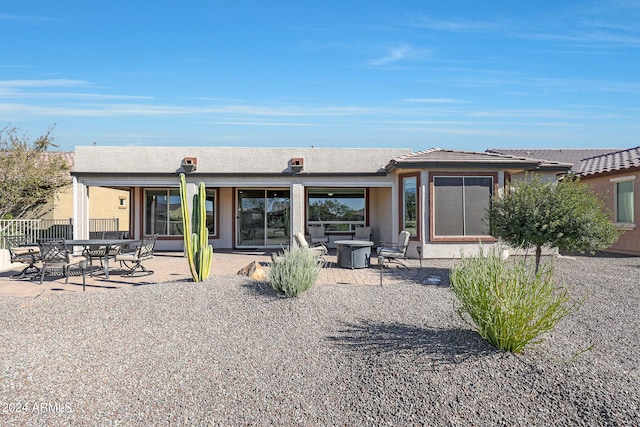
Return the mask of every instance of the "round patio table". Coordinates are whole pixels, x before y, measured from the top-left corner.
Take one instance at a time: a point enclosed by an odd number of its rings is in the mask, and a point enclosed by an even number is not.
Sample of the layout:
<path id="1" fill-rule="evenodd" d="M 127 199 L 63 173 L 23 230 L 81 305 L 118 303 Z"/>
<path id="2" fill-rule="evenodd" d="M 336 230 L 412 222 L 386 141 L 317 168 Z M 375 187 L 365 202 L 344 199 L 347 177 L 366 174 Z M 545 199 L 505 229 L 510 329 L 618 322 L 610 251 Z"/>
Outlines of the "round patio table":
<path id="1" fill-rule="evenodd" d="M 375 244 L 371 241 L 361 240 L 337 240 L 335 243 L 337 247 L 337 263 L 339 267 L 355 269 L 368 267 L 370 264 L 371 247 Z"/>

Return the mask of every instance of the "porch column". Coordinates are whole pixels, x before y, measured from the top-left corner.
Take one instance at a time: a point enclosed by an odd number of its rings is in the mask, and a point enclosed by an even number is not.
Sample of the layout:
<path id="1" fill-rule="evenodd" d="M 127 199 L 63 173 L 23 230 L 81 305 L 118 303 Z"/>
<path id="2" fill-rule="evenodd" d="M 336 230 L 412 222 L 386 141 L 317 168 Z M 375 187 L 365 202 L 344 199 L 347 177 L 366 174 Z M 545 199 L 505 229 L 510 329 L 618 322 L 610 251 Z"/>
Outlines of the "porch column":
<path id="1" fill-rule="evenodd" d="M 290 243 L 292 248 L 294 244 L 294 234 L 298 232 L 305 232 L 305 220 L 304 216 L 305 210 L 305 189 L 300 180 L 294 180 L 291 185 L 290 189 L 291 211 L 291 220 Z"/>
<path id="2" fill-rule="evenodd" d="M 89 198 L 88 187 L 82 182 L 78 181 L 77 177 L 73 176 L 72 180 L 73 194 L 73 219 L 74 223 L 73 230 L 73 239 L 85 239 L 89 237 Z"/>

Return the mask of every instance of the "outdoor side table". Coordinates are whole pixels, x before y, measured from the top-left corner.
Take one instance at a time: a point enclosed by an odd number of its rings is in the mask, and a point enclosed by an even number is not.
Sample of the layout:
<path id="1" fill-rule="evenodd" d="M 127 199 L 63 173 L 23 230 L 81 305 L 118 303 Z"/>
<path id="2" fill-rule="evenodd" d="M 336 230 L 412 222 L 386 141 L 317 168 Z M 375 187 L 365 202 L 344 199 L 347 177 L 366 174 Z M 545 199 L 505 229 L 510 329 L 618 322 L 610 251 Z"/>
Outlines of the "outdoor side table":
<path id="1" fill-rule="evenodd" d="M 371 247 L 375 244 L 373 242 L 364 240 L 337 240 L 335 243 L 337 247 L 337 263 L 339 267 L 355 269 L 368 267 L 370 264 Z"/>

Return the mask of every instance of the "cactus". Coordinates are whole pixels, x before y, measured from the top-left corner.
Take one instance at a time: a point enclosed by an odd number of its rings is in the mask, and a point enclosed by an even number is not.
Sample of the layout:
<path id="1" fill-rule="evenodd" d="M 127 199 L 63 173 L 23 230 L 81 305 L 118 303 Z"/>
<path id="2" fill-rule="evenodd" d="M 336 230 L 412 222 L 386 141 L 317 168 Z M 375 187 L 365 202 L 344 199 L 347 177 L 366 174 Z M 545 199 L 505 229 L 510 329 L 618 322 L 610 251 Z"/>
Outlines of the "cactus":
<path id="1" fill-rule="evenodd" d="M 182 172 L 180 175 L 180 191 L 185 251 L 189 264 L 192 277 L 195 283 L 209 278 L 211 265 L 213 249 L 208 240 L 208 230 L 206 226 L 206 190 L 203 182 L 199 183 L 198 192 L 193 198 L 193 204 L 192 215 L 190 215 L 187 199 L 186 182 L 185 176 Z"/>

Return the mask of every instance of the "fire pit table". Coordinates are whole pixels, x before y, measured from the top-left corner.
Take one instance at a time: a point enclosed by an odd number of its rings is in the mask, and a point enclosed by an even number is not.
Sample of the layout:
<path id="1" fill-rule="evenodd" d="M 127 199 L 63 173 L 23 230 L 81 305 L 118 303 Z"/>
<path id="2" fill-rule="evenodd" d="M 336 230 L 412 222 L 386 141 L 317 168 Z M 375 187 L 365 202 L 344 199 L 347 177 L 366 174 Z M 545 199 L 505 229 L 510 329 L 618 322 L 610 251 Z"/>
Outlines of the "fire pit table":
<path id="1" fill-rule="evenodd" d="M 368 267 L 370 264 L 371 247 L 375 244 L 371 241 L 361 240 L 337 240 L 335 242 L 337 249 L 337 263 L 339 267 L 355 269 Z"/>

